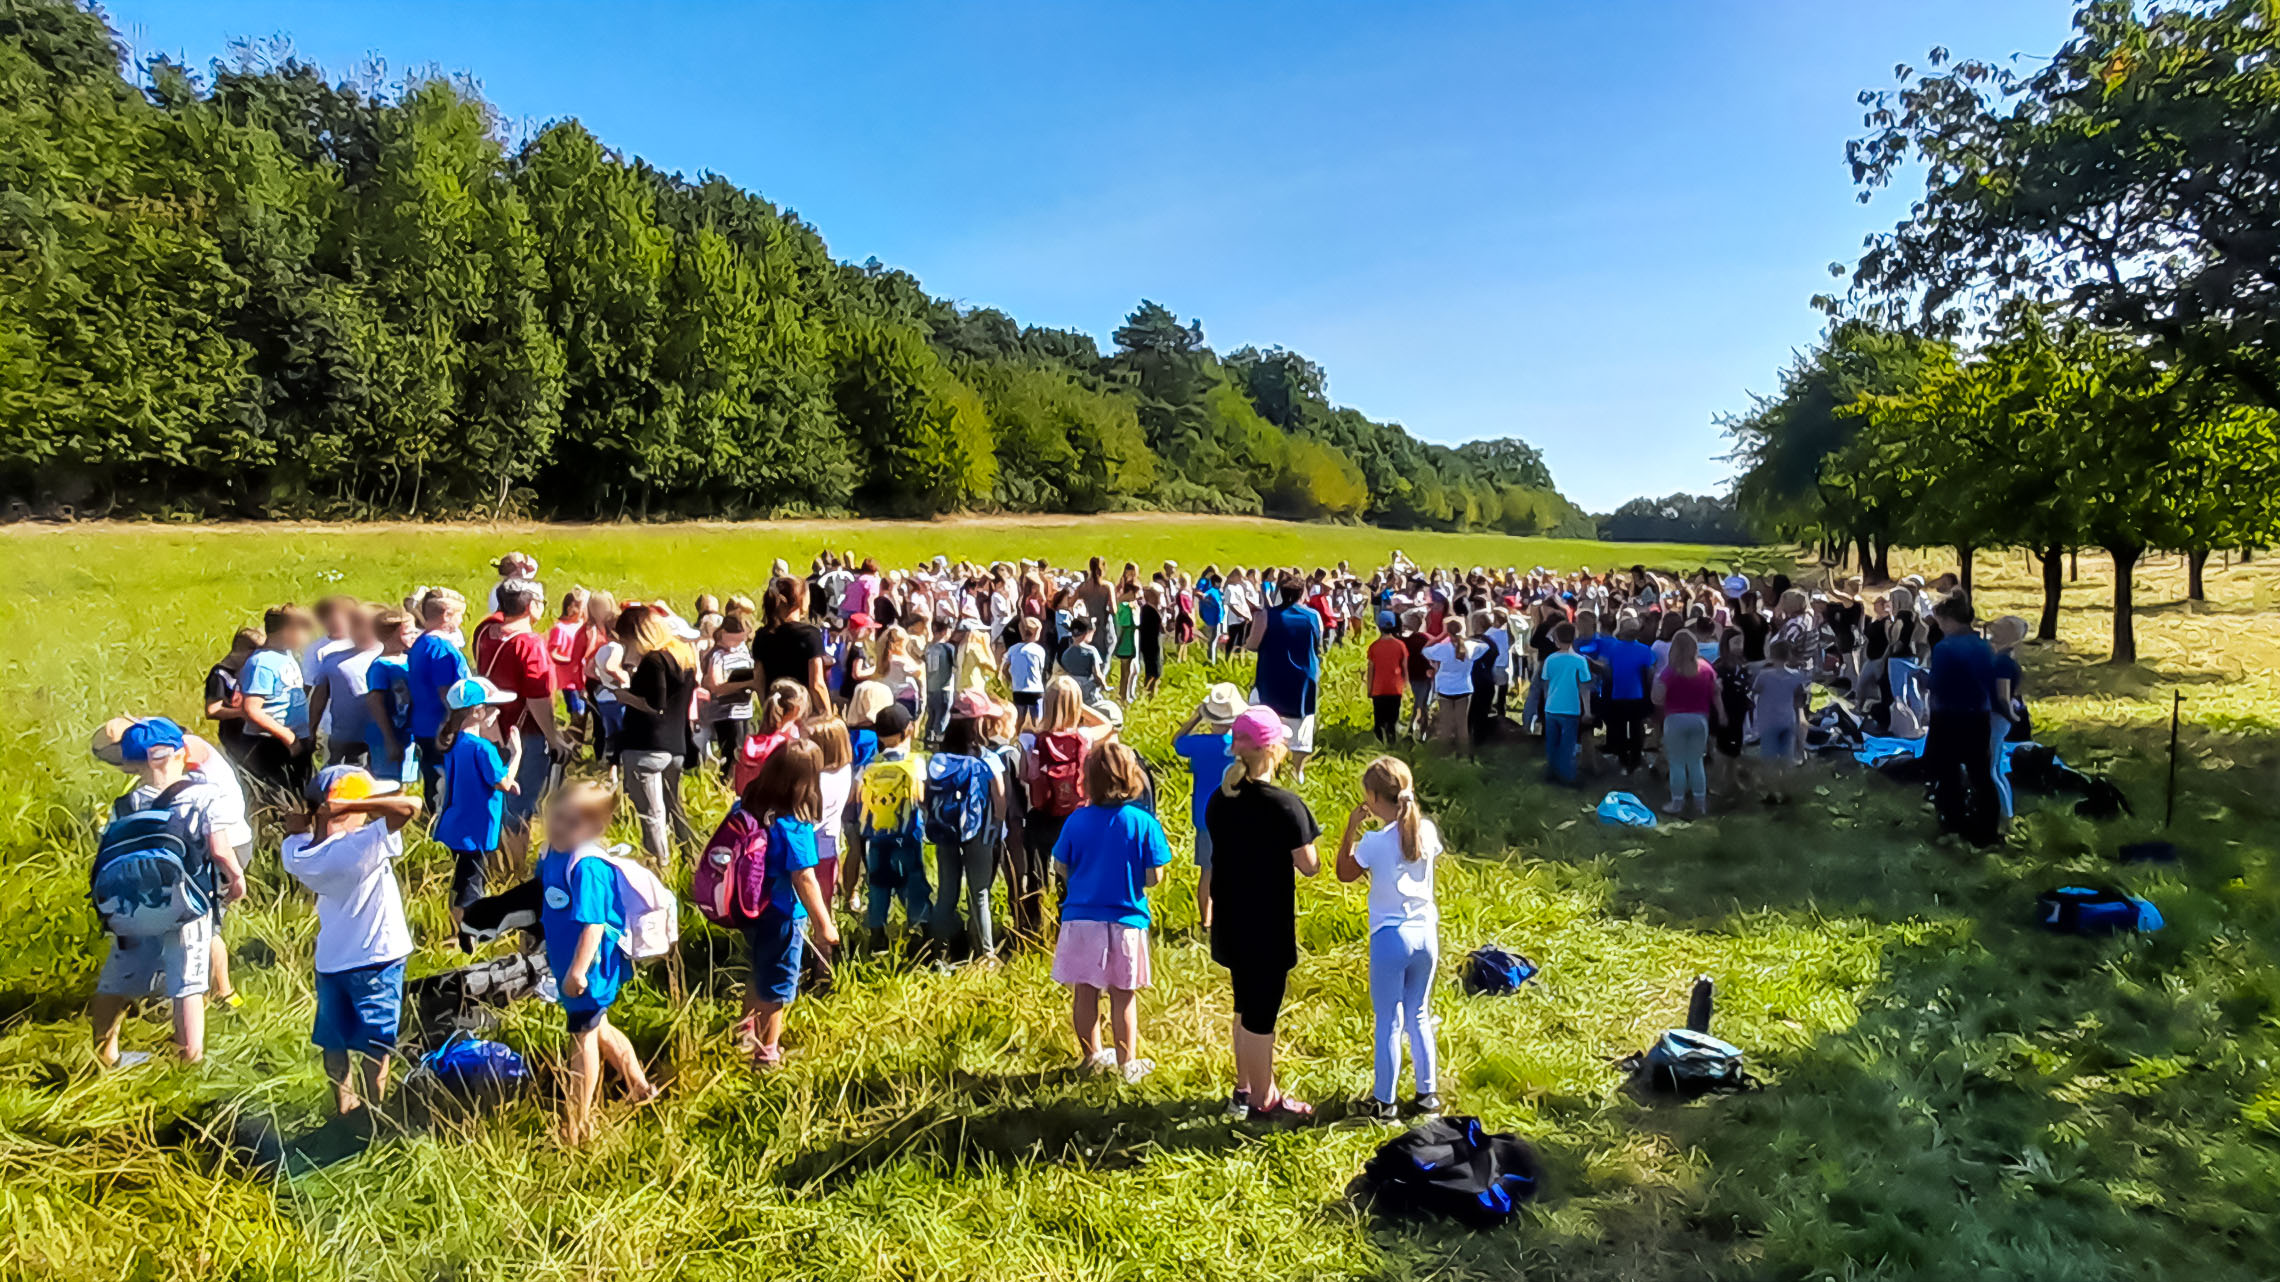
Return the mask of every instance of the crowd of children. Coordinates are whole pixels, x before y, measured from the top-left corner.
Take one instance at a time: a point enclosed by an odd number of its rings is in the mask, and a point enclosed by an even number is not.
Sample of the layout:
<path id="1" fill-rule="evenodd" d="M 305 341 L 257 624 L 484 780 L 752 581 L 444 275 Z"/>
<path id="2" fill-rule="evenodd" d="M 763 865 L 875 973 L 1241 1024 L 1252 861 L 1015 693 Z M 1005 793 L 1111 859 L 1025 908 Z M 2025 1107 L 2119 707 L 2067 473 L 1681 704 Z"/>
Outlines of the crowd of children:
<path id="1" fill-rule="evenodd" d="M 284 869 L 316 897 L 316 1043 L 345 1111 L 384 1095 L 412 942 L 393 868 L 414 819 L 454 857 L 449 906 L 458 947 L 464 913 L 514 878 L 536 877 L 546 957 L 572 1037 L 564 1136 L 583 1139 L 604 1065 L 640 1100 L 655 1092 L 608 1011 L 634 970 L 624 860 L 601 845 L 622 799 L 636 816 L 647 875 L 680 884 L 684 853 L 700 910 L 743 934 L 751 964 L 736 1041 L 757 1067 L 780 1063 L 786 1009 L 841 943 L 840 921 L 861 900 L 861 945 L 951 964 L 993 964 L 1009 946 L 1048 948 L 1084 1065 L 1141 1078 L 1138 994 L 1150 986 L 1150 894 L 1172 856 L 1150 770 L 1120 738 L 1121 702 L 1155 697 L 1166 660 L 1256 655 L 1253 687 L 1216 683 L 1169 745 L 1189 766 L 1200 920 L 1233 993 L 1234 1115 L 1309 1117 L 1274 1078 L 1274 1033 L 1297 953 L 1297 881 L 1319 872 L 1319 824 L 1291 788 L 1313 748 L 1324 650 L 1376 630 L 1362 663 L 1377 738 L 1430 740 L 1460 754 L 1501 735 L 1541 735 L 1550 779 L 1568 784 L 1601 765 L 1634 772 L 1659 748 L 1674 808 L 1709 808 L 1715 760 L 1734 761 L 1750 741 L 1777 767 L 1797 759 L 1811 683 L 1847 687 L 1889 727 L 1926 723 L 1975 796 L 1995 708 L 2019 708 L 2017 664 L 1937 644 L 1969 604 L 1910 583 L 1867 608 L 1854 590 L 1813 601 L 1778 577 L 1421 570 L 1397 553 L 1385 568 L 1261 569 L 1062 570 L 1040 561 L 882 571 L 875 560 L 825 554 L 803 578 L 778 561 L 758 598 L 699 596 L 691 613 L 580 587 L 547 623 L 534 559 L 501 557 L 486 616 L 464 637 L 465 598 L 438 586 L 380 605 L 342 597 L 270 610 L 207 675 L 214 745 L 163 718 L 115 722 L 97 736 L 98 754 L 139 778 L 106 825 L 93 886 L 113 943 L 91 1010 L 99 1056 L 116 1064 L 120 1017 L 134 998 L 169 998 L 183 1054 L 199 1055 L 205 995 L 230 993 L 220 926 L 254 848 L 246 795 L 280 816 Z M 1442 845 L 1402 760 L 1370 762 L 1332 863 L 1341 881 L 1368 881 L 1375 1074 L 1363 1113 L 1390 1119 L 1404 1033 L 1422 1111 L 1440 1107 L 1429 995 L 1439 959 L 1432 873 Z M 710 761 L 735 796 L 729 816 L 707 842 L 689 829 L 682 778 Z M 1964 689 L 1983 672 L 1988 695 L 1967 728 Z M 1919 591 L 1940 601 L 1932 628 L 1915 615 Z"/>

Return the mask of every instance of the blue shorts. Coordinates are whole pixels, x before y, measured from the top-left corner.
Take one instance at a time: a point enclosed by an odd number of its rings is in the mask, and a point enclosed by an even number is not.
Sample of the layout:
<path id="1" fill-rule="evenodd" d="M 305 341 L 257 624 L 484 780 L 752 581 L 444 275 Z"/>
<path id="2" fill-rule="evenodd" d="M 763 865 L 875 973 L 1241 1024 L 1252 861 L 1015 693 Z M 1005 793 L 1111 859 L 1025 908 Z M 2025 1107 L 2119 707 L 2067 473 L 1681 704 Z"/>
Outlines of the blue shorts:
<path id="1" fill-rule="evenodd" d="M 1205 872 L 1211 870 L 1213 858 L 1213 846 L 1211 836 L 1206 826 L 1199 821 L 1195 826 L 1194 837 L 1194 861 L 1197 867 Z"/>
<path id="2" fill-rule="evenodd" d="M 521 732 L 521 753 L 516 772 L 517 791 L 503 794 L 503 824 L 509 831 L 529 828 L 542 799 L 552 768 L 545 738 L 542 734 L 526 730 Z"/>
<path id="3" fill-rule="evenodd" d="M 343 1052 L 354 1051 L 377 1057 L 392 1054 L 396 1048 L 405 978 L 405 961 L 401 960 L 315 975 L 316 1011 L 311 1041 L 322 1050 Z"/>
<path id="4" fill-rule="evenodd" d="M 797 997 L 805 930 L 805 920 L 770 908 L 756 924 L 746 927 L 744 932 L 750 950 L 752 993 L 758 1000 L 788 1005 Z"/>
<path id="5" fill-rule="evenodd" d="M 587 1008 L 564 1007 L 567 1032 L 573 1035 L 582 1034 L 594 1030 L 607 1018 L 608 1006 L 597 1006 Z"/>

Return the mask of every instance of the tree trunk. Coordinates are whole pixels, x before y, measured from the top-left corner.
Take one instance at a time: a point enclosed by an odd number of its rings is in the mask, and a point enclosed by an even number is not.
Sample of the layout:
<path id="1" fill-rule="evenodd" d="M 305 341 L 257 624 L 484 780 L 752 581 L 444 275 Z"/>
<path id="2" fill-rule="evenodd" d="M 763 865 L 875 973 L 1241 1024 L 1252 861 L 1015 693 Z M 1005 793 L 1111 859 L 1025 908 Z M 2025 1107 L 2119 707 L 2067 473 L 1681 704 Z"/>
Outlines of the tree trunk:
<path id="1" fill-rule="evenodd" d="M 1872 581 L 1873 568 L 1873 542 L 1868 536 L 1862 535 L 1857 540 L 1857 561 L 1863 580 Z"/>
<path id="2" fill-rule="evenodd" d="M 2068 582 L 2078 581 L 2079 573 L 2079 549 L 2070 549 L 2068 553 Z"/>
<path id="3" fill-rule="evenodd" d="M 2250 564 L 2253 560 L 2254 548 L 2244 546 L 2240 551 L 2240 560 L 2241 564 Z"/>
<path id="4" fill-rule="evenodd" d="M 2123 665 L 2135 664 L 2137 658 L 2134 633 L 2134 570 L 2143 552 L 2143 547 L 2128 545 L 2105 547 L 2113 562 L 2115 574 L 2113 597 L 2113 645 L 2110 663 Z"/>
<path id="5" fill-rule="evenodd" d="M 2044 599 L 2036 636 L 2038 641 L 2050 642 L 2058 640 L 2058 626 L 2063 594 L 2063 550 L 2054 545 L 2039 553 Z"/>
<path id="6" fill-rule="evenodd" d="M 2187 558 L 2188 583 L 2187 592 L 2187 599 L 2197 602 L 2206 602 L 2204 575 L 2205 566 L 2210 554 L 2205 548 L 2189 551 Z"/>
<path id="7" fill-rule="evenodd" d="M 1974 547 L 1958 544 L 1957 549 L 1959 569 L 1958 574 L 1960 587 L 1967 596 L 1971 593 L 1973 585 L 1973 573 Z"/>
<path id="8" fill-rule="evenodd" d="M 1874 564 L 1871 573 L 1875 582 L 1884 583 L 1892 582 L 1889 567 L 1889 543 L 1885 540 L 1877 540 L 1874 544 Z"/>

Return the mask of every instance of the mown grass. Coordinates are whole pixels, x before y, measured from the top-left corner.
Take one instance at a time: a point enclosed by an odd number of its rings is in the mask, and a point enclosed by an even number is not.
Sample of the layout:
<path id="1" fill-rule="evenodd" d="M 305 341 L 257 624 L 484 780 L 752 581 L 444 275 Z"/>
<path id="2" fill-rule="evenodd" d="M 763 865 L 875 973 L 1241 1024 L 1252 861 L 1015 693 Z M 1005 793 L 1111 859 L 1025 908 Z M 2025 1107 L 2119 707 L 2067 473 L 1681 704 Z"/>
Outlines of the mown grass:
<path id="1" fill-rule="evenodd" d="M 275 1186 L 236 1175 L 182 1129 L 218 1100 L 304 1131 L 321 1121 L 328 1095 L 307 1046 L 309 913 L 268 860 L 231 932 L 250 1011 L 216 1020 L 207 1064 L 98 1077 L 76 1018 L 100 950 L 80 897 L 87 807 L 115 783 L 84 760 L 87 725 L 122 708 L 190 711 L 193 682 L 222 632 L 263 602 L 338 588 L 383 597 L 421 580 L 479 583 L 502 541 L 533 548 L 556 587 L 575 579 L 676 596 L 747 585 L 775 554 L 805 560 L 817 536 L 679 529 L 510 535 L 406 530 L 334 533 L 137 531 L 0 537 L 12 648 L 0 681 L 12 711 L 0 754 L 0 850 L 10 869 L 0 970 L 0 1267 L 16 1274 L 363 1278 L 785 1275 L 824 1278 L 1428 1277 L 2263 1278 L 2280 1273 L 2268 1215 L 2280 1198 L 2280 965 L 2275 965 L 2269 574 L 2263 565 L 2213 573 L 2210 614 L 2170 607 L 2182 579 L 2160 566 L 2141 585 L 2146 669 L 2126 676 L 2095 667 L 2104 621 L 2076 607 L 2065 646 L 2029 656 L 2045 739 L 2112 772 L 2139 805 L 2139 818 L 2095 826 L 2050 805 L 2028 814 L 2008 847 L 1985 855 L 1934 843 L 1917 798 L 1846 768 L 1798 781 L 1794 803 L 1646 833 L 1598 827 L 1583 796 L 1543 788 L 1528 755 L 1421 764 L 1421 788 L 1460 853 L 1442 869 L 1445 954 L 1495 939 L 1545 963 L 1542 981 L 1516 1000 L 1438 996 L 1452 1099 L 1543 1149 L 1551 1195 L 1510 1230 L 1485 1236 L 1372 1222 L 1347 1206 L 1343 1189 L 1383 1132 L 1338 1126 L 1264 1133 L 1216 1117 L 1227 1078 L 1224 987 L 1194 931 L 1193 872 L 1182 866 L 1159 896 L 1158 985 L 1143 1002 L 1143 1034 L 1160 1070 L 1138 1089 L 1073 1076 L 1062 995 L 1039 958 L 946 975 L 853 964 L 834 993 L 795 1009 L 787 1069 L 756 1080 L 725 1049 L 736 950 L 705 934 L 691 943 L 692 1004 L 638 989 L 625 1020 L 672 1083 L 663 1107 L 611 1111 L 602 1140 L 582 1153 L 556 1147 L 541 1103 L 383 1139 L 361 1155 Z M 1700 560 L 1703 555 L 1204 522 L 1008 530 L 991 526 L 883 527 L 860 538 L 883 556 L 1106 552 L 1139 560 L 1375 559 L 1388 546 L 1466 561 Z M 1308 886 L 1283 1060 L 1299 1094 L 1332 1102 L 1368 1082 L 1362 893 L 1326 879 Z M 1695 973 L 1719 979 L 1719 1032 L 1748 1047 L 1769 1089 L 1675 1108 L 1633 1100 L 1607 1062 L 1677 1021 Z M 2151 893 L 2173 924 L 2158 936 L 2110 942 L 2051 939 L 2022 925 L 2037 889 L 2090 876 Z M 1344 813 L 1371 748 L 1352 650 L 1336 656 L 1326 747 L 1304 790 L 1327 825 Z M 2173 869 L 2117 869 L 2113 847 L 2158 826 L 2169 689 L 2191 693 Z M 1131 732 L 1176 794 L 1182 781 L 1164 738 L 1213 674 L 1185 667 Z M 406 868 L 417 933 L 440 939 L 446 861 L 420 848 Z M 548 1010 L 516 1011 L 502 1036 L 545 1062 L 561 1042 Z M 2024 613 L 2033 585 L 2021 566 L 1982 567 L 1983 599 Z"/>

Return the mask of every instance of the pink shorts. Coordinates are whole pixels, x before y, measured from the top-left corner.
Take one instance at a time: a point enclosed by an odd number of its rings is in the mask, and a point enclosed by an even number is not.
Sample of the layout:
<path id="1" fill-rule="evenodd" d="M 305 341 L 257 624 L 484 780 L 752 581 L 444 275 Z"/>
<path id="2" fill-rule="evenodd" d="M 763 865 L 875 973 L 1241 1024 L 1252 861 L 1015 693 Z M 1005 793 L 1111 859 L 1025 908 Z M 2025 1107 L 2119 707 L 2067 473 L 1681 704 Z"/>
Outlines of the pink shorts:
<path id="1" fill-rule="evenodd" d="M 1051 974 L 1056 983 L 1107 989 L 1138 990 L 1150 987 L 1151 973 L 1147 930 L 1115 923 L 1081 920 L 1062 922 Z"/>

